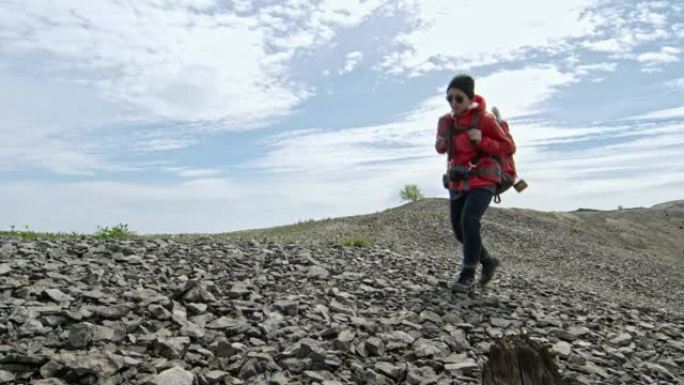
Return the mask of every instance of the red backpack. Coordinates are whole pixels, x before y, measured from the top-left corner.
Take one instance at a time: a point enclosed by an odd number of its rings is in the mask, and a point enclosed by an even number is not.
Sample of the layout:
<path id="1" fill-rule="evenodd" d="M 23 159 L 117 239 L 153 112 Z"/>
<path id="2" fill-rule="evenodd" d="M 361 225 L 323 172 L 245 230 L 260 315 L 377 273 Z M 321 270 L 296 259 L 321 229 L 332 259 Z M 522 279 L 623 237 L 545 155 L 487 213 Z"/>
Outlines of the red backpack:
<path id="1" fill-rule="evenodd" d="M 525 180 L 520 180 L 516 182 L 517 176 L 515 162 L 513 158 L 514 152 L 513 152 L 500 158 L 498 157 L 493 157 L 500 164 L 502 171 L 502 182 L 496 187 L 495 203 L 500 203 L 500 194 L 508 190 L 512 185 L 519 193 L 527 187 Z M 501 119 L 499 110 L 495 107 L 493 107 L 492 112 L 502 130 L 516 147 L 514 140 L 510 132 L 509 126 L 507 121 Z"/>

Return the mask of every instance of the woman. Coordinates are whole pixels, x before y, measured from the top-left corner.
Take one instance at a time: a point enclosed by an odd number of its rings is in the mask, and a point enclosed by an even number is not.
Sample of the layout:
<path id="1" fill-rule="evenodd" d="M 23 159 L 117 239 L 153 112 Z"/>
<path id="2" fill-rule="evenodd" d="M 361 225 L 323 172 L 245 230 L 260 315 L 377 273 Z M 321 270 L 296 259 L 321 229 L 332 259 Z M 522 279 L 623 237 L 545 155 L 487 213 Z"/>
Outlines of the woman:
<path id="1" fill-rule="evenodd" d="M 452 287 L 452 292 L 467 293 L 472 289 L 478 262 L 482 264 L 480 283 L 483 286 L 492 279 L 499 263 L 497 259 L 491 256 L 482 244 L 480 229 L 481 218 L 491 202 L 496 190 L 496 185 L 501 182 L 501 169 L 494 157 L 501 157 L 515 151 L 515 146 L 499 126 L 495 117 L 487 112 L 484 98 L 474 93 L 474 79 L 467 75 L 460 75 L 453 78 L 447 88 L 447 98 L 452 111 L 439 119 L 437 136 L 435 147 L 439 154 L 448 153 L 448 168 L 446 184 L 450 192 L 450 215 L 453 230 L 457 239 L 463 246 L 463 262 L 461 271 Z"/>

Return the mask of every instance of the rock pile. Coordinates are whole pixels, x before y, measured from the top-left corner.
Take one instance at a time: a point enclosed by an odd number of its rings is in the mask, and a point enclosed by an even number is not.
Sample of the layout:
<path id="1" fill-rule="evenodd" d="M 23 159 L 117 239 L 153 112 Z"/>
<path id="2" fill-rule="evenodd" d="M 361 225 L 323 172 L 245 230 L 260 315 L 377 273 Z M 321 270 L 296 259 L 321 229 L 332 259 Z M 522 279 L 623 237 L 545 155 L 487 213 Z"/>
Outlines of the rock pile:
<path id="1" fill-rule="evenodd" d="M 684 316 L 670 309 L 622 305 L 571 286 L 553 285 L 503 271 L 488 290 L 469 296 L 451 296 L 448 286 L 454 262 L 416 250 L 402 253 L 378 247 L 360 248 L 302 244 L 145 239 L 125 241 L 72 240 L 30 241 L 0 238 L 0 383 L 67 384 L 326 384 L 479 384 L 484 357 L 497 336 L 524 333 L 553 349 L 564 377 L 579 384 L 646 383 L 677 384 L 684 382 Z"/>

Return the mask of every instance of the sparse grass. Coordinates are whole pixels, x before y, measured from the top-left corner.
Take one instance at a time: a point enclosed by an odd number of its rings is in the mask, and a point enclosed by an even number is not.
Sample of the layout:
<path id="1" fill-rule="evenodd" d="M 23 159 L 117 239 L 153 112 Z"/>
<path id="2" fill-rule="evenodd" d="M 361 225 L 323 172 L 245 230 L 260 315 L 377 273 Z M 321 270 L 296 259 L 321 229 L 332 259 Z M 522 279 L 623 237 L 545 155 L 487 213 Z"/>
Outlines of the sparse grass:
<path id="1" fill-rule="evenodd" d="M 339 243 L 341 246 L 364 247 L 369 247 L 374 243 L 366 237 L 357 235 L 356 235 L 341 239 Z"/>
<path id="2" fill-rule="evenodd" d="M 76 238 L 82 236 L 75 232 L 70 233 L 60 232 L 55 233 L 45 232 L 35 232 L 29 228 L 29 225 L 24 225 L 22 230 L 17 230 L 15 225 L 11 225 L 9 231 L 0 231 L 0 237 L 15 237 L 20 238 L 25 240 L 48 239 Z"/>
<path id="3" fill-rule="evenodd" d="M 75 232 L 68 233 L 66 232 L 58 232 L 54 233 L 50 232 L 36 232 L 30 229 L 28 225 L 24 225 L 22 230 L 17 230 L 15 225 L 11 225 L 9 231 L 0 231 L 0 237 L 14 237 L 26 240 L 49 239 L 53 240 L 58 239 L 74 239 L 87 237 L 88 235 Z M 98 230 L 92 235 L 93 238 L 98 239 L 127 239 L 137 235 L 135 232 L 130 230 L 127 224 L 119 224 L 112 227 L 103 227 L 97 226 Z"/>
<path id="4" fill-rule="evenodd" d="M 124 239 L 131 238 L 137 234 L 133 231 L 129 230 L 127 224 L 119 224 L 110 228 L 108 227 L 103 228 L 99 226 L 93 237 L 97 239 Z"/>

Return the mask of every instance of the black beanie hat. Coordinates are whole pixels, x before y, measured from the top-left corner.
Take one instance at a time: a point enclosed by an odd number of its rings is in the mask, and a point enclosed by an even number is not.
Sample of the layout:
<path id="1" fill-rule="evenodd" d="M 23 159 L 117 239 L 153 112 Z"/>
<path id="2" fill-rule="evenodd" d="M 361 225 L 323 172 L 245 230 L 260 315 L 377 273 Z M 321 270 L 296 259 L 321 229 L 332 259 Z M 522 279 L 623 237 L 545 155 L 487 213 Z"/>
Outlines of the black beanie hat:
<path id="1" fill-rule="evenodd" d="M 449 84 L 447 88 L 447 93 L 451 88 L 456 88 L 462 91 L 472 100 L 474 97 L 474 80 L 471 76 L 467 75 L 458 75 L 453 78 Z"/>

